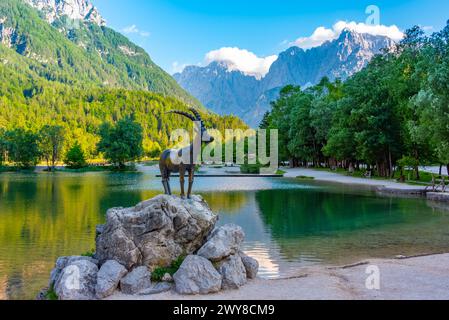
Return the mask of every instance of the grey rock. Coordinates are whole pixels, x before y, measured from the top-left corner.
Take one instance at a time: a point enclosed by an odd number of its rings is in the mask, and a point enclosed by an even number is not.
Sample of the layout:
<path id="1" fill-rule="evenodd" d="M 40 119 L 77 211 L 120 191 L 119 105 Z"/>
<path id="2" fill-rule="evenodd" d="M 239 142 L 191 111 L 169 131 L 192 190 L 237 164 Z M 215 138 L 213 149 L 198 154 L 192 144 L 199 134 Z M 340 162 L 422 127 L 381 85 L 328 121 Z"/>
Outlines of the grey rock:
<path id="1" fill-rule="evenodd" d="M 222 276 L 219 274 L 210 261 L 199 256 L 189 255 L 184 261 L 179 270 L 174 275 L 176 293 L 188 295 L 203 294 L 215 293 L 220 291 L 222 284 Z"/>
<path id="2" fill-rule="evenodd" d="M 97 281 L 95 289 L 97 298 L 103 299 L 113 294 L 118 287 L 120 281 L 128 272 L 126 268 L 117 262 L 113 260 L 109 260 L 102 265 L 97 275 Z"/>
<path id="3" fill-rule="evenodd" d="M 150 295 L 157 294 L 169 291 L 173 288 L 173 284 L 168 282 L 161 282 L 151 286 L 151 287 L 138 293 L 140 295 Z"/>
<path id="4" fill-rule="evenodd" d="M 229 289 L 237 289 L 246 284 L 247 282 L 247 276 L 246 272 L 245 267 L 239 255 L 232 255 L 219 263 L 217 268 L 218 272 L 222 275 L 223 279 L 222 284 L 222 289 L 226 290 Z"/>
<path id="5" fill-rule="evenodd" d="M 77 260 L 67 264 L 67 265 L 62 271 L 55 284 L 54 289 L 60 300 L 95 300 L 95 286 L 97 278 L 98 269 L 97 265 L 88 260 Z"/>
<path id="6" fill-rule="evenodd" d="M 98 260 L 94 259 L 90 257 L 76 256 L 71 256 L 67 257 L 61 257 L 57 259 L 54 269 L 51 271 L 49 283 L 49 288 L 54 288 L 54 287 L 56 283 L 59 279 L 64 268 L 73 263 L 77 261 L 88 261 L 98 266 Z"/>
<path id="7" fill-rule="evenodd" d="M 96 237 L 100 236 L 104 231 L 105 225 L 97 225 L 96 228 Z"/>
<path id="8" fill-rule="evenodd" d="M 238 253 L 240 247 L 244 241 L 245 235 L 241 227 L 233 224 L 229 224 L 216 229 L 211 233 L 206 244 L 202 247 L 200 249 L 197 254 L 202 257 L 214 262 L 220 261 L 234 254 Z"/>
<path id="9" fill-rule="evenodd" d="M 255 279 L 257 276 L 259 269 L 259 264 L 257 260 L 248 256 L 242 252 L 239 253 L 239 254 L 246 271 L 247 278 L 250 279 Z"/>
<path id="10" fill-rule="evenodd" d="M 121 279 L 120 284 L 120 288 L 123 294 L 134 295 L 147 289 L 151 288 L 151 274 L 147 267 L 138 267 L 129 273 L 123 278 Z"/>
<path id="11" fill-rule="evenodd" d="M 162 281 L 165 282 L 173 282 L 173 277 L 168 273 L 167 273 L 162 277 Z"/>
<path id="12" fill-rule="evenodd" d="M 82 0 L 66 0 L 62 1 L 36 0 L 25 0 L 25 2 L 43 13 L 44 19 L 51 23 L 66 16 L 72 20 L 81 20 L 103 26 L 105 25 L 105 21 L 96 8 L 90 1 Z"/>
<path id="13" fill-rule="evenodd" d="M 102 232 L 97 239 L 96 257 L 103 263 L 108 260 L 115 260 L 129 269 L 138 266 L 146 266 L 151 270 L 157 267 L 167 267 L 182 254 L 192 254 L 202 246 L 206 237 L 214 227 L 218 218 L 200 196 L 193 196 L 191 200 L 183 200 L 177 197 L 161 195 L 150 200 L 143 202 L 132 208 L 120 208 L 110 209 L 107 214 L 107 221 Z"/>

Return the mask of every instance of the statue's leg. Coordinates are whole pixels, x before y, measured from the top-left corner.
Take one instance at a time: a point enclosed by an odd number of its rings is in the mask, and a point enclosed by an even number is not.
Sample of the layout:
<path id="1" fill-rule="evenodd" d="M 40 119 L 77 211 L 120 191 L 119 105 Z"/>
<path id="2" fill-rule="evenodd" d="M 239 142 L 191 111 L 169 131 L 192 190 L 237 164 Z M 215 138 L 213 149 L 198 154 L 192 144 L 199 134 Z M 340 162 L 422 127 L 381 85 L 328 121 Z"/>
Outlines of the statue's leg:
<path id="1" fill-rule="evenodd" d="M 163 179 L 162 182 L 164 188 L 164 192 L 167 196 L 169 194 L 168 185 L 168 183 L 166 179 Z"/>
<path id="2" fill-rule="evenodd" d="M 170 177 L 171 173 L 169 172 L 168 171 L 166 183 L 167 187 L 167 192 L 168 190 L 167 194 L 171 196 L 172 194 L 172 193 L 170 185 Z"/>
<path id="3" fill-rule="evenodd" d="M 191 197 L 192 189 L 194 181 L 194 169 L 190 170 L 189 171 L 189 180 L 188 194 L 187 196 L 189 200 Z"/>
<path id="4" fill-rule="evenodd" d="M 162 183 L 164 190 L 165 194 L 168 195 L 169 193 L 168 175 L 167 171 L 165 170 L 166 169 L 161 167 L 161 169 Z"/>
<path id="5" fill-rule="evenodd" d="M 185 184 L 185 170 L 181 165 L 180 172 L 180 178 L 181 194 L 181 198 L 184 199 L 185 197 L 185 188 L 184 190 Z"/>

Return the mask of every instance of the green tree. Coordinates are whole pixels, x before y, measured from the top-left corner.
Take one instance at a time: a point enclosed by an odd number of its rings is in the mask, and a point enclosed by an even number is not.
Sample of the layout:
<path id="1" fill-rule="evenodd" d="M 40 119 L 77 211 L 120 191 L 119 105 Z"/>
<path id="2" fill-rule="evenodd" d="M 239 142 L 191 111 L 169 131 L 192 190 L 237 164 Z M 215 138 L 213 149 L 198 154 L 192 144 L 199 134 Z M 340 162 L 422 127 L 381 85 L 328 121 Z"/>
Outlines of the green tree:
<path id="1" fill-rule="evenodd" d="M 75 143 L 68 151 L 65 156 L 64 163 L 69 167 L 75 169 L 79 169 L 84 167 L 87 166 L 84 152 L 81 146 L 78 142 L 75 142 Z"/>
<path id="2" fill-rule="evenodd" d="M 37 165 L 40 154 L 38 143 L 38 135 L 30 131 L 25 130 L 20 128 L 21 129 L 15 129 L 6 133 L 7 146 L 9 159 L 14 162 L 16 166 L 23 168 L 30 168 Z"/>
<path id="3" fill-rule="evenodd" d="M 6 158 L 7 148 L 7 143 L 4 129 L 0 128 L 0 168 L 2 165 Z"/>
<path id="4" fill-rule="evenodd" d="M 105 158 L 109 160 L 113 164 L 121 168 L 125 167 L 126 162 L 137 160 L 143 155 L 143 148 L 142 144 L 143 138 L 143 130 L 140 124 L 136 122 L 130 117 L 127 117 L 117 122 L 115 126 L 108 123 L 103 124 L 100 129 L 100 135 L 101 139 L 98 145 L 98 150 L 103 153 Z"/>
<path id="5" fill-rule="evenodd" d="M 64 128 L 61 126 L 57 126 L 45 125 L 40 131 L 40 137 L 39 141 L 41 153 L 47 163 L 48 169 L 54 171 L 56 164 L 60 159 L 64 144 L 65 136 Z"/>
<path id="6" fill-rule="evenodd" d="M 449 172 L 449 93 L 448 89 L 449 77 L 449 21 L 447 26 L 441 31 L 433 35 L 429 41 L 429 45 L 425 48 L 423 60 L 427 63 L 421 63 L 418 67 L 418 72 L 428 72 L 429 74 L 419 93 L 413 101 L 419 115 L 419 120 L 417 126 L 417 134 L 421 135 L 431 146 L 438 161 L 442 164 L 446 165 Z"/>

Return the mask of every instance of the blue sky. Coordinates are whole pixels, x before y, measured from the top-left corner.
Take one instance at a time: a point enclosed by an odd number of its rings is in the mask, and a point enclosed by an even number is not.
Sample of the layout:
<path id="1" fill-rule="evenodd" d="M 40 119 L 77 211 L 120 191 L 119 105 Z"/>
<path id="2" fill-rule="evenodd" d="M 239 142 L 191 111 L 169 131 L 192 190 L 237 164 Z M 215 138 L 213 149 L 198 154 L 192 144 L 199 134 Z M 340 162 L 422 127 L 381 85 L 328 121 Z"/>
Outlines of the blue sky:
<path id="1" fill-rule="evenodd" d="M 92 0 L 106 20 L 109 26 L 123 33 L 147 51 L 156 63 L 171 73 L 185 64 L 205 63 L 205 56 L 208 52 L 225 47 L 235 47 L 248 50 L 259 57 L 273 56 L 284 50 L 298 38 L 310 36 L 320 26 L 330 29 L 337 21 L 346 21 L 365 22 L 366 18 L 365 9 L 370 5 L 377 5 L 380 10 L 380 23 L 386 26 L 397 25 L 401 31 L 415 24 L 436 30 L 441 29 L 449 18 L 449 1 L 437 0 L 370 0 L 313 1 L 292 0 L 159 0 Z"/>

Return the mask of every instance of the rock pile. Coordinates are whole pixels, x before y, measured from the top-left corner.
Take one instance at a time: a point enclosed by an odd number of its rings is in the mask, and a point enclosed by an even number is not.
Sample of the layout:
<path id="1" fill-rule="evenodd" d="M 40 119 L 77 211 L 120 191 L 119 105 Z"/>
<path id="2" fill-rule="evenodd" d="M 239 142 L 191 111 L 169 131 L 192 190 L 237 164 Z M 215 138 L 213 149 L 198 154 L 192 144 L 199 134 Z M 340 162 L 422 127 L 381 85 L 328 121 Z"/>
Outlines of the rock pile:
<path id="1" fill-rule="evenodd" d="M 63 257 L 58 259 L 50 277 L 49 286 L 61 300 L 83 300 L 104 299 L 118 290 L 127 295 L 148 295 L 173 290 L 179 294 L 188 295 L 216 293 L 222 290 L 237 289 L 256 277 L 259 266 L 257 261 L 244 254 L 241 249 L 245 236 L 240 226 L 230 225 L 214 228 L 219 217 L 213 213 L 201 197 L 195 196 L 190 200 L 183 200 L 176 197 L 161 195 L 140 204 L 133 208 L 115 208 L 108 211 L 106 225 L 97 227 L 96 253 L 93 258 L 87 257 Z M 181 257 L 185 257 L 180 267 L 173 275 L 166 273 L 158 283 L 152 282 L 152 273 L 172 266 Z"/>

